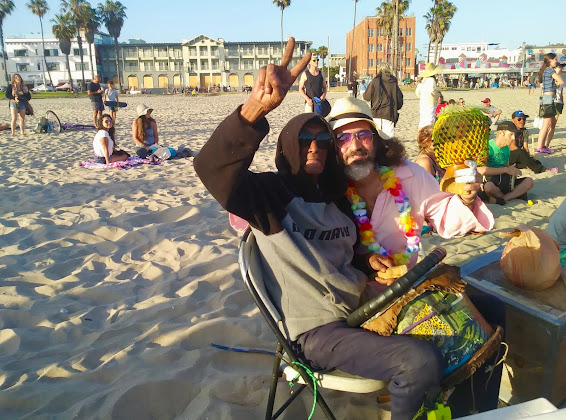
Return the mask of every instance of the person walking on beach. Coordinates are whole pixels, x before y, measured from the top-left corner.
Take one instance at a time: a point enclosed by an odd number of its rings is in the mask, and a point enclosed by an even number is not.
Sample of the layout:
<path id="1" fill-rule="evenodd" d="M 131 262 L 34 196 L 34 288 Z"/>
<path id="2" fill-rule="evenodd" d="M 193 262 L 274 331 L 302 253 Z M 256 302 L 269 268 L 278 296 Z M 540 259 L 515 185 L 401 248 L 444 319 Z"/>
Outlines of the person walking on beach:
<path id="1" fill-rule="evenodd" d="M 314 112 L 315 98 L 321 99 L 319 100 L 324 102 L 327 92 L 327 87 L 324 75 L 318 68 L 318 56 L 313 55 L 308 68 L 301 76 L 299 82 L 299 91 L 305 100 L 304 112 Z"/>
<path id="2" fill-rule="evenodd" d="M 531 72 L 529 77 L 528 78 L 528 89 L 529 95 L 531 95 L 535 92 L 537 75 L 533 72 Z"/>
<path id="3" fill-rule="evenodd" d="M 5 89 L 5 95 L 9 100 L 9 105 L 11 116 L 11 134 L 15 135 L 16 124 L 18 116 L 20 120 L 20 131 L 21 135 L 25 135 L 25 126 L 26 102 L 31 99 L 31 95 L 27 87 L 24 83 L 20 75 L 16 73 L 12 78 L 12 83 Z"/>
<path id="4" fill-rule="evenodd" d="M 555 70 L 558 64 L 558 60 L 556 54 L 552 53 L 545 54 L 543 65 L 540 70 L 538 77 L 542 87 L 541 106 L 548 108 L 548 110 L 543 117 L 543 123 L 539 132 L 537 148 L 535 150 L 536 153 L 541 153 L 550 154 L 554 152 L 549 146 L 554 134 L 556 122 L 556 107 L 554 103 L 557 90 L 557 86 L 565 84 L 563 78 Z"/>
<path id="5" fill-rule="evenodd" d="M 370 102 L 373 119 L 379 131 L 380 138 L 388 139 L 395 136 L 395 126 L 399 118 L 399 111 L 403 105 L 403 95 L 398 85 L 397 79 L 392 75 L 390 67 L 387 63 L 381 63 L 377 69 L 377 75 L 369 84 L 363 95 L 363 99 Z"/>
<path id="6" fill-rule="evenodd" d="M 93 110 L 93 121 L 95 126 L 98 126 L 98 122 L 104 110 L 104 106 L 102 98 L 103 91 L 100 85 L 100 81 L 101 79 L 100 75 L 95 75 L 94 79 L 89 84 L 87 87 L 87 92 L 90 99 Z"/>
<path id="7" fill-rule="evenodd" d="M 107 83 L 108 87 L 104 92 L 103 102 L 106 104 L 106 102 L 113 102 L 117 103 L 113 106 L 105 106 L 110 113 L 115 125 L 116 121 L 116 113 L 118 109 L 119 105 L 119 90 L 115 89 L 113 81 L 109 80 Z"/>
<path id="8" fill-rule="evenodd" d="M 417 97 L 420 98 L 420 117 L 418 126 L 419 130 L 420 128 L 435 124 L 435 112 L 439 93 L 437 90 L 436 79 L 435 75 L 441 70 L 441 66 L 436 66 L 432 63 L 426 63 L 425 70 L 420 75 L 422 78 L 422 82 L 417 87 L 415 92 Z"/>

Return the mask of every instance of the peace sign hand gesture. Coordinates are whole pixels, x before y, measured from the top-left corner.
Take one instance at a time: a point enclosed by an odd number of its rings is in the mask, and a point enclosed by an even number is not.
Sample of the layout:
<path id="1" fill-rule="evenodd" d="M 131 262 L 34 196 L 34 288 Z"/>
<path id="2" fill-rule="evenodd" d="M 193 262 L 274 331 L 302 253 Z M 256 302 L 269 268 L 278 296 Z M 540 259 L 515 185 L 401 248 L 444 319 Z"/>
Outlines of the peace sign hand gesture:
<path id="1" fill-rule="evenodd" d="M 242 107 L 241 112 L 241 116 L 251 124 L 253 124 L 280 105 L 292 85 L 298 76 L 306 67 L 311 57 L 311 52 L 306 53 L 296 65 L 291 70 L 287 69 L 292 57 L 295 44 L 295 39 L 291 37 L 287 42 L 284 54 L 280 65 L 270 64 L 261 68 L 259 71 L 250 97 Z"/>

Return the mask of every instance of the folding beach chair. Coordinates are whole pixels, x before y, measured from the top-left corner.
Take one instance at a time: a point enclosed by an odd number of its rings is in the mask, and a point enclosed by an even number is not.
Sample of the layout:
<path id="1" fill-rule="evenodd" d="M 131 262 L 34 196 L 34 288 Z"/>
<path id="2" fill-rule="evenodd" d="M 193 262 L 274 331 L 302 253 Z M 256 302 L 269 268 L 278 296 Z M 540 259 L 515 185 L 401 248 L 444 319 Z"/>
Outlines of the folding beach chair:
<path id="1" fill-rule="evenodd" d="M 243 279 L 254 301 L 276 337 L 277 341 L 270 388 L 265 419 L 270 420 L 278 418 L 299 394 L 307 387 L 312 393 L 316 403 L 328 419 L 335 420 L 334 415 L 319 392 L 319 388 L 323 388 L 358 393 L 369 393 L 384 389 L 388 383 L 383 381 L 374 380 L 351 375 L 338 371 L 323 372 L 314 370 L 306 361 L 301 359 L 286 335 L 281 316 L 272 302 L 263 282 L 262 269 L 259 250 L 253 233 L 248 228 L 242 239 L 239 251 L 239 263 Z M 296 383 L 293 387 L 293 392 L 284 404 L 273 415 L 274 405 L 279 377 L 283 377 L 286 381 Z"/>

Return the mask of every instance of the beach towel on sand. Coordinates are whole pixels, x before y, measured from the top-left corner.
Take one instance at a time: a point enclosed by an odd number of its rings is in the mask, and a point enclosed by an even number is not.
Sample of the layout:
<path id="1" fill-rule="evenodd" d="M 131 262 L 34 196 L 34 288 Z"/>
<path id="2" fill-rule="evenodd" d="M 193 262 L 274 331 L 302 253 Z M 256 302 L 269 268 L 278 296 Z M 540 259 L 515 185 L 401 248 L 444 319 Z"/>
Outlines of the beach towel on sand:
<path id="1" fill-rule="evenodd" d="M 127 160 L 123 161 L 112 162 L 108 164 L 97 163 L 91 160 L 84 161 L 79 164 L 82 167 L 89 169 L 98 168 L 96 169 L 116 168 L 125 169 L 129 169 L 135 166 L 142 164 L 158 164 L 161 162 L 153 162 L 148 159 L 142 159 L 138 157 L 129 157 Z"/>

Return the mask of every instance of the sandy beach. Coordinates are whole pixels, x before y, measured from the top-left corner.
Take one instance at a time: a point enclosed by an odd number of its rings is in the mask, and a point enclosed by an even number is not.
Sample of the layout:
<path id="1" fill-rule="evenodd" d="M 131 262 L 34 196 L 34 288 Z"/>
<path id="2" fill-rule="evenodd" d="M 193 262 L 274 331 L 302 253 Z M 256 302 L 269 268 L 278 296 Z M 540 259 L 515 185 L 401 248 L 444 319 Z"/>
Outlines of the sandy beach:
<path id="1" fill-rule="evenodd" d="M 237 262 L 239 235 L 229 227 L 227 214 L 203 187 L 193 168 L 192 158 L 168 161 L 160 165 L 141 165 L 128 170 L 83 169 L 78 162 L 91 158 L 94 131 L 65 131 L 58 135 L 32 133 L 36 121 L 49 109 L 55 111 L 63 123 L 91 123 L 92 113 L 89 99 L 31 99 L 36 115 L 26 119 L 27 136 L 0 132 L 0 407 L 0 419 L 228 419 L 245 420 L 263 418 L 267 397 L 272 358 L 266 355 L 234 353 L 211 348 L 210 344 L 274 349 L 274 338 L 243 286 Z M 495 230 L 483 235 L 445 240 L 435 235 L 423 239 L 424 250 L 441 243 L 448 251 L 447 263 L 461 265 L 507 242 L 496 232 L 523 223 L 543 228 L 565 196 L 566 116 L 560 117 L 552 145 L 557 153 L 540 157 L 546 167 L 558 167 L 559 174 L 523 174 L 535 178 L 531 207 L 522 201 L 513 201 L 504 206 L 489 205 L 496 218 Z M 136 106 L 143 103 L 153 108 L 162 143 L 176 148 L 183 144 L 198 152 L 220 121 L 247 99 L 245 93 L 203 97 L 163 96 L 122 96 L 129 106 L 118 112 L 117 134 L 119 147 L 134 153 L 130 129 Z M 536 138 L 532 123 L 538 108 L 538 96 L 529 96 L 527 90 L 492 89 L 467 91 L 443 91 L 446 100 L 463 97 L 470 106 L 489 96 L 507 119 L 519 108 L 531 116 L 527 126 Z M 272 130 L 255 157 L 251 170 L 274 171 L 274 155 L 278 133 L 289 119 L 303 110 L 303 100 L 295 91 L 268 118 Z M 375 396 L 325 392 L 338 418 L 357 419 L 389 418 L 387 412 L 376 412 Z M 412 91 L 406 92 L 397 132 L 412 159 L 417 155 L 418 100 Z M 281 419 L 305 418 L 312 404 L 312 397 L 305 391 Z M 9 122 L 8 103 L 4 101 L 0 122 Z M 330 103 L 346 93 L 329 93 Z"/>

